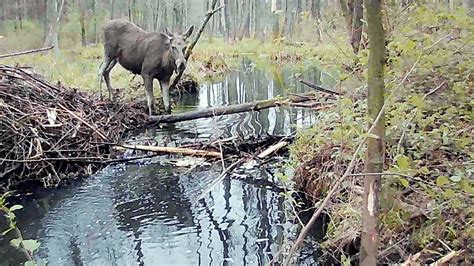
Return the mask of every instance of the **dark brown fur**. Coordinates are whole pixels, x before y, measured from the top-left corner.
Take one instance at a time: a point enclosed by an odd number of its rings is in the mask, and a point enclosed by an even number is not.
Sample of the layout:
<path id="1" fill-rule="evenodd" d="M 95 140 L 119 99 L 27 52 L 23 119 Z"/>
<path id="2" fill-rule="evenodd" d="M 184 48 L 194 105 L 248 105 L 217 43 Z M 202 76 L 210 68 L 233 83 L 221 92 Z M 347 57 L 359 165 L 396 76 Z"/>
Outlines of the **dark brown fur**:
<path id="1" fill-rule="evenodd" d="M 165 109 L 168 113 L 170 111 L 169 92 L 169 82 L 173 72 L 178 69 L 183 70 L 186 66 L 186 61 L 184 57 L 184 52 L 186 48 L 186 40 L 192 32 L 193 26 L 183 35 L 176 35 L 170 32 L 166 29 L 164 33 L 150 32 L 146 32 L 134 24 L 124 20 L 111 20 L 104 28 L 104 62 L 99 74 L 100 78 L 104 77 L 109 93 L 110 100 L 113 100 L 112 88 L 110 84 L 110 72 L 117 62 L 126 69 L 135 74 L 141 75 L 144 80 L 150 116 L 154 111 L 153 82 L 154 78 L 158 79 L 160 83 Z"/>

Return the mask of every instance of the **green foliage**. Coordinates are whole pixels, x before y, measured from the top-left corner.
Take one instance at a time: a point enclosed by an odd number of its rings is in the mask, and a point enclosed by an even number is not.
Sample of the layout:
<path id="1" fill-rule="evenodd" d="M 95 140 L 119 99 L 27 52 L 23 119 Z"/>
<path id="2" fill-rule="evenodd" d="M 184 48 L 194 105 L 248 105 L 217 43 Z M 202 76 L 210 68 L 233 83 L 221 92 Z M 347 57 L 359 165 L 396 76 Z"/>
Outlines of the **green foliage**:
<path id="1" fill-rule="evenodd" d="M 37 240 L 31 239 L 23 239 L 22 235 L 16 224 L 16 218 L 15 211 L 23 209 L 23 205 L 14 205 L 10 207 L 6 207 L 7 203 L 6 199 L 10 195 L 9 191 L 0 197 L 0 214 L 4 214 L 8 221 L 9 227 L 1 233 L 4 237 L 5 235 L 15 233 L 16 237 L 10 240 L 10 244 L 18 249 L 22 249 L 30 255 L 32 254 L 39 248 L 40 244 Z M 27 265 L 46 265 L 46 263 L 42 261 L 35 262 L 31 260 L 24 264 Z"/>
<path id="2" fill-rule="evenodd" d="M 394 25 L 399 25 L 389 35 L 386 75 L 386 158 L 385 171 L 391 174 L 383 176 L 382 221 L 382 249 L 387 248 L 389 242 L 404 238 L 408 234 L 412 234 L 412 242 L 406 247 L 413 250 L 428 249 L 443 249 L 437 239 L 442 239 L 453 249 L 463 249 L 470 233 L 473 220 L 465 218 L 473 205 L 473 173 L 474 141 L 472 137 L 472 129 L 474 114 L 472 94 L 474 66 L 474 19 L 460 9 L 452 13 L 422 6 L 405 11 L 404 16 L 389 17 Z M 334 176 L 341 176 L 355 149 L 363 137 L 375 137 L 366 134 L 368 124 L 365 115 L 365 91 L 353 88 L 360 85 L 344 78 L 357 75 L 354 69 L 366 69 L 368 53 L 361 51 L 356 60 L 356 66 L 347 68 L 348 73 L 340 73 L 344 98 L 336 101 L 336 107 L 329 112 L 319 113 L 316 125 L 308 130 L 299 132 L 295 143 L 291 149 L 293 160 L 301 164 L 310 163 L 315 168 L 305 181 L 307 192 L 317 196 L 321 194 L 314 189 L 325 189 L 329 187 L 313 183 L 334 184 Z M 327 237 L 332 246 L 342 247 L 348 242 L 338 237 L 354 230 L 360 230 L 360 219 L 355 216 L 341 215 L 342 210 L 347 210 L 349 204 L 356 210 L 359 197 L 354 191 L 354 186 L 361 186 L 361 178 L 353 177 L 347 186 L 343 185 L 337 198 L 328 210 L 332 218 L 332 224 Z M 355 173 L 361 173 L 364 166 L 356 163 Z M 361 80 L 367 74 L 363 71 Z M 348 63 L 344 60 L 337 65 Z M 328 61 L 322 60 L 324 66 Z"/>

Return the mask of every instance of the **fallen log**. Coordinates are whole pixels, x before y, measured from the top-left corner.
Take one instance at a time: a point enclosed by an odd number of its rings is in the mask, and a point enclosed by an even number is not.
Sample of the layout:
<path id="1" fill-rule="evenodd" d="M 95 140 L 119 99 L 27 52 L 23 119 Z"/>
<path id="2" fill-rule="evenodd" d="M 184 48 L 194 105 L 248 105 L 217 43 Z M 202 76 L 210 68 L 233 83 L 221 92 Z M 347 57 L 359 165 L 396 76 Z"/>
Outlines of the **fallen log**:
<path id="1" fill-rule="evenodd" d="M 221 157 L 221 153 L 219 152 L 203 150 L 195 150 L 186 148 L 172 147 L 146 146 L 148 145 L 118 145 L 114 148 L 118 150 L 131 149 L 145 151 L 164 153 L 172 153 L 188 155 L 192 156 L 215 157 Z"/>
<path id="2" fill-rule="evenodd" d="M 241 104 L 227 106 L 223 106 L 204 109 L 188 112 L 183 113 L 175 114 L 152 116 L 149 117 L 149 120 L 153 122 L 169 123 L 197 119 L 202 118 L 219 116 L 232 114 L 253 111 L 257 111 L 283 105 L 287 105 L 293 103 L 298 103 L 313 100 L 315 96 L 315 92 L 311 92 L 302 94 L 298 95 L 290 95 L 287 99 L 283 99 L 278 97 L 273 99 L 263 100 Z"/>

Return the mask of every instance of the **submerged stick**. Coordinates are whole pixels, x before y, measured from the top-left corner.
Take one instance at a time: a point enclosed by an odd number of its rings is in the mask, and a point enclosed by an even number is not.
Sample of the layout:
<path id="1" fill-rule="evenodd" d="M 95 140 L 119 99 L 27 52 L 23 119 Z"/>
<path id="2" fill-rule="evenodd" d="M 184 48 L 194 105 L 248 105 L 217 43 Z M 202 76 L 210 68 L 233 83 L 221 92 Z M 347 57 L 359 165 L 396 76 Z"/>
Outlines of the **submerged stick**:
<path id="1" fill-rule="evenodd" d="M 132 149 L 137 150 L 154 152 L 171 153 L 181 154 L 193 156 L 216 157 L 221 157 L 221 153 L 219 152 L 210 151 L 204 150 L 195 150 L 186 148 L 172 147 L 146 146 L 148 145 L 118 145 L 114 147 L 119 150 L 121 149 Z"/>
<path id="2" fill-rule="evenodd" d="M 40 49 L 35 49 L 19 52 L 8 54 L 0 55 L 0 58 L 5 58 L 17 56 L 22 55 L 34 53 L 50 50 L 55 46 L 48 46 L 50 47 L 38 48 Z"/>
<path id="3" fill-rule="evenodd" d="M 224 179 L 230 171 L 234 170 L 245 158 L 242 158 L 235 162 L 226 169 L 221 174 L 216 180 L 212 182 L 210 186 L 196 199 L 196 202 L 203 198 L 206 194 L 212 191 L 214 187 Z"/>
<path id="4" fill-rule="evenodd" d="M 202 118 L 226 115 L 245 112 L 253 111 L 257 111 L 270 108 L 292 103 L 298 103 L 308 101 L 313 99 L 315 95 L 315 92 L 305 93 L 305 94 L 289 96 L 287 99 L 276 98 L 267 100 L 263 100 L 247 103 L 227 106 L 223 106 L 210 108 L 188 112 L 176 114 L 163 115 L 155 116 L 150 116 L 149 120 L 156 122 L 167 123 L 177 122 Z"/>

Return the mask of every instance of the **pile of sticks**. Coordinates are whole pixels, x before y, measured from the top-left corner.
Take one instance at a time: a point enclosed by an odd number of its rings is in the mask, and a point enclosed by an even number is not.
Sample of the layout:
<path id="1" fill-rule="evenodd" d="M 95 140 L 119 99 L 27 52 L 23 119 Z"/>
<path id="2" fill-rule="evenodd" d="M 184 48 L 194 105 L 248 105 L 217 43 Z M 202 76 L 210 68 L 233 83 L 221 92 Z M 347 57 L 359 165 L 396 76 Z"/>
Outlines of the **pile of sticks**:
<path id="1" fill-rule="evenodd" d="M 23 68 L 0 65 L 0 189 L 7 189 L 26 181 L 40 181 L 46 186 L 51 186 L 57 184 L 62 180 L 89 174 L 95 170 L 107 160 L 111 160 L 112 152 L 111 146 L 105 143 L 115 143 L 119 141 L 128 129 L 140 126 L 147 122 L 146 111 L 141 103 L 129 103 L 114 105 L 94 100 L 89 94 L 65 87 L 60 84 L 53 85 L 40 76 Z"/>

